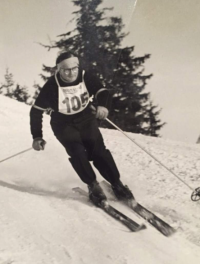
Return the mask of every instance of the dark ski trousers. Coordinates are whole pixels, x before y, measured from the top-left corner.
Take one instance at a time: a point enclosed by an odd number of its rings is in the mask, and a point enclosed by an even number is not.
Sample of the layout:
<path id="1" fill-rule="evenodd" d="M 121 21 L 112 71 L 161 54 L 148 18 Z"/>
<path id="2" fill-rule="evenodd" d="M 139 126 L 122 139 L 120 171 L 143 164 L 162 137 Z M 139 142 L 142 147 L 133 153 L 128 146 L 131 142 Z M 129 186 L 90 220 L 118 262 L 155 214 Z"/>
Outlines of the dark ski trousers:
<path id="1" fill-rule="evenodd" d="M 120 175 L 114 160 L 109 150 L 105 146 L 101 133 L 98 127 L 98 123 L 95 117 L 91 117 L 84 120 L 80 121 L 76 123 L 67 123 L 62 125 L 51 123 L 52 129 L 56 137 L 59 141 L 64 147 L 70 157 L 69 159 L 74 169 L 83 182 L 89 185 L 96 179 L 95 173 L 90 163 L 92 160 L 94 165 L 100 173 L 106 180 L 112 184 L 118 182 Z"/>

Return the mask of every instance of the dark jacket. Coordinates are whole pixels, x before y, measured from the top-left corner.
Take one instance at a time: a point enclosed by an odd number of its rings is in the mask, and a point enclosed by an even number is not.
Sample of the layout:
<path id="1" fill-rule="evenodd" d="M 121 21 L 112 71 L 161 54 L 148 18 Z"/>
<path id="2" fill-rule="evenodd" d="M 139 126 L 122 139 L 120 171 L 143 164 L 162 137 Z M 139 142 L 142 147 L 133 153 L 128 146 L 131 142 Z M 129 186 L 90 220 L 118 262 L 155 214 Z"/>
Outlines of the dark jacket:
<path id="1" fill-rule="evenodd" d="M 83 111 L 73 115 L 66 115 L 58 112 L 58 86 L 55 79 L 55 76 L 51 76 L 45 84 L 41 90 L 34 104 L 31 108 L 30 115 L 30 119 L 31 133 L 34 138 L 43 136 L 42 129 L 42 125 L 43 113 L 48 109 L 52 109 L 51 116 L 51 123 L 55 123 L 59 124 L 63 123 L 72 123 L 79 120 L 84 117 L 91 114 L 90 103 L 88 105 Z M 85 84 L 90 96 L 93 95 L 97 106 L 103 106 L 109 108 L 111 97 L 108 90 L 105 88 L 103 86 L 97 77 L 93 75 L 86 71 L 84 75 L 84 80 Z M 59 83 L 61 87 L 64 87 L 76 85 L 82 82 L 82 71 L 80 71 L 77 79 L 75 82 L 68 84 L 62 81 L 62 80 L 57 72 L 57 78 Z"/>

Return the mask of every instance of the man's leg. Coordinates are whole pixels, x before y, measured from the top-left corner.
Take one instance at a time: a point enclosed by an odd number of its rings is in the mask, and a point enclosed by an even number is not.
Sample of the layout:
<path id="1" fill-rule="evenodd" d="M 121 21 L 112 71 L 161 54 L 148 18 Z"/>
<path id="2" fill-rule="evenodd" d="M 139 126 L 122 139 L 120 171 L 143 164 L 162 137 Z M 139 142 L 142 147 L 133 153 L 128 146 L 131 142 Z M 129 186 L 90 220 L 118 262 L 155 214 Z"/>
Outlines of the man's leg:
<path id="1" fill-rule="evenodd" d="M 95 118 L 87 123 L 81 132 L 81 137 L 83 141 L 83 143 L 88 153 L 89 159 L 94 162 L 93 163 L 103 177 L 112 184 L 113 184 L 119 181 L 119 179 L 120 175 L 114 160 L 110 152 L 105 146 L 101 133 L 98 127 L 98 124 Z"/>
<path id="2" fill-rule="evenodd" d="M 74 126 L 72 125 L 67 125 L 60 127 L 56 127 L 52 126 L 52 127 L 54 134 L 58 140 L 64 147 L 66 151 L 70 157 L 69 160 L 73 167 L 76 172 L 81 179 L 84 183 L 89 184 L 93 182 L 96 178 L 96 176 L 88 159 L 87 153 L 81 139 L 79 130 Z"/>
<path id="3" fill-rule="evenodd" d="M 98 170 L 103 177 L 109 182 L 110 182 L 114 192 L 118 199 L 130 199 L 134 198 L 132 193 L 129 189 L 128 186 L 123 185 L 121 181 L 120 180 L 120 175 L 114 160 L 109 150 L 107 149 L 106 148 L 104 143 L 103 138 L 97 124 L 96 120 L 92 121 L 93 122 L 88 123 L 86 129 L 83 130 L 84 134 L 82 132 L 81 136 L 88 152 L 90 160 L 92 160 L 94 165 Z"/>
<path id="4" fill-rule="evenodd" d="M 89 196 L 93 203 L 97 205 L 99 205 L 102 201 L 106 200 L 106 197 L 103 191 L 96 180 L 96 176 L 90 163 L 88 157 L 88 155 L 83 144 L 81 139 L 79 130 L 75 126 L 71 125 L 68 125 L 63 128 L 59 130 L 56 128 L 53 129 L 55 135 L 60 142 L 65 148 L 67 152 L 70 157 L 69 160 L 72 166 L 82 181 L 88 185 L 89 191 Z"/>

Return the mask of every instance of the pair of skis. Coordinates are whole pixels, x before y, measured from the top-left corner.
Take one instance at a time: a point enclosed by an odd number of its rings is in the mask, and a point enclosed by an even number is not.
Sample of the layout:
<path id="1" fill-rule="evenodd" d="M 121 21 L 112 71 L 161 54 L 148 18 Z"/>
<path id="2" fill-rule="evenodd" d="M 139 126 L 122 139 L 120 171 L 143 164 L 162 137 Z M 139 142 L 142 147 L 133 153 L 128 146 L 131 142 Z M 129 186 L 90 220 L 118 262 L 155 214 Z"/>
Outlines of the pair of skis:
<path id="1" fill-rule="evenodd" d="M 146 229 L 146 226 L 143 224 L 139 224 L 134 221 L 127 216 L 122 213 L 109 204 L 107 201 L 101 203 L 100 208 L 102 209 L 108 214 L 112 217 L 114 218 L 129 228 L 130 231 L 135 232 L 145 229 Z M 74 191 L 84 196 L 88 196 L 88 193 L 82 189 L 78 187 L 74 188 L 73 187 L 73 192 Z"/>
<path id="2" fill-rule="evenodd" d="M 135 202 L 135 200 L 130 200 L 128 201 L 123 203 L 136 213 L 138 215 L 144 219 L 151 225 L 159 231 L 159 232 L 168 237 L 175 233 L 177 231 L 167 223 L 150 211 L 140 204 Z M 144 224 L 139 224 L 112 206 L 106 201 L 101 204 L 100 208 L 104 211 L 109 215 L 120 222 L 124 225 L 131 231 L 133 232 L 137 232 L 146 229 L 146 225 Z M 74 190 L 74 191 L 84 196 L 88 196 L 88 193 L 82 189 L 78 187 L 72 189 Z M 103 187 L 107 189 L 110 192 L 112 192 L 110 185 L 107 182 L 103 181 Z"/>

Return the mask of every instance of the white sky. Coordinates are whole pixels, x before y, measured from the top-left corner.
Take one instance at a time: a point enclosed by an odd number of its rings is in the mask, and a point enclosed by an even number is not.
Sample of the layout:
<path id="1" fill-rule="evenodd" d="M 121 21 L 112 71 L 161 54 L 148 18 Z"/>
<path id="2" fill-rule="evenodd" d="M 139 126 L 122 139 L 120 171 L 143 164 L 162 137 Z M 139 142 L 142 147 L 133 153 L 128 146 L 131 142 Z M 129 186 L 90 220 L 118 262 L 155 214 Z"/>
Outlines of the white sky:
<path id="1" fill-rule="evenodd" d="M 199 37 L 200 39 L 200 2 L 196 0 L 189 1 L 181 0 L 165 1 L 167 0 L 138 0 L 135 11 L 131 19 L 135 0 L 124 0 L 122 5 L 122 0 L 104 0 L 104 6 L 110 7 L 115 6 L 114 14 L 121 15 L 126 26 L 126 30 L 131 32 L 124 42 L 125 45 L 135 45 L 135 56 L 149 53 L 153 55 L 146 64 L 146 74 L 153 73 L 154 75 L 147 86 L 147 90 L 151 92 L 151 97 L 154 103 L 163 109 L 160 118 L 168 124 L 161 131 L 161 135 L 166 138 L 188 142 L 195 143 L 200 131 L 200 119 L 199 115 L 200 109 L 199 101 L 200 91 L 199 87 L 200 77 L 198 70 L 200 66 L 199 56 L 200 52 Z M 74 9 L 73 3 L 67 0 L 56 0 L 58 1 L 46 0 L 37 1 L 31 0 L 0 0 L 0 28 L 2 39 L 0 46 L 0 81 L 2 81 L 7 66 L 14 75 L 14 80 L 22 85 L 32 86 L 34 81 L 42 83 L 39 75 L 42 71 L 42 64 L 53 66 L 57 52 L 57 49 L 49 52 L 41 46 L 36 43 L 40 42 L 46 44 L 51 40 L 55 40 L 57 35 L 61 34 L 70 30 L 69 20 L 72 18 L 71 14 Z"/>

